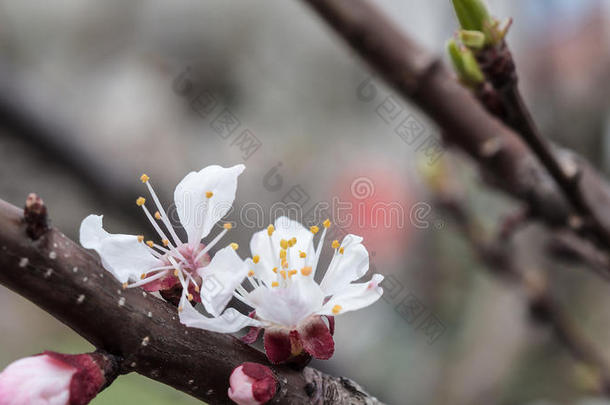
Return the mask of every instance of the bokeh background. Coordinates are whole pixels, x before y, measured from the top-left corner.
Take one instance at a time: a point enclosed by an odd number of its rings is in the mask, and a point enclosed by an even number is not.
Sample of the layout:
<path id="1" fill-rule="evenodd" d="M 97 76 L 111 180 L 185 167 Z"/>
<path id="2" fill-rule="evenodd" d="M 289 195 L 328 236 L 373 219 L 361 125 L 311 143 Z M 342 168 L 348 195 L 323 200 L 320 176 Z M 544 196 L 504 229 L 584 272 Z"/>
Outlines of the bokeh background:
<path id="1" fill-rule="evenodd" d="M 188 172 L 212 164 L 231 165 L 245 162 L 231 219 L 239 225 L 230 238 L 246 247 L 254 229 L 239 214 L 256 202 L 256 219 L 262 227 L 273 220 L 275 202 L 296 202 L 306 214 L 317 202 L 349 201 L 355 221 L 342 225 L 343 230 L 364 235 L 374 269 L 391 279 L 391 292 L 372 307 L 338 318 L 336 356 L 313 365 L 334 374 L 353 378 L 382 400 L 395 404 L 610 404 L 595 397 L 594 376 L 556 341 L 551 333 L 530 320 L 522 292 L 488 275 L 450 219 L 435 207 L 420 172 L 430 170 L 438 159 L 451 165 L 451 180 L 467 198 L 469 210 L 490 230 L 519 205 L 485 187 L 467 159 L 450 151 L 422 157 L 422 148 L 405 142 L 395 131 L 396 124 L 408 117 L 417 124 L 423 137 L 434 143 L 440 136 L 433 123 L 378 80 L 302 2 L 281 0 L 74 1 L 58 0 L 53 2 L 0 0 L 0 198 L 19 206 L 33 190 L 45 199 L 54 225 L 76 239 L 80 222 L 89 213 L 103 213 L 110 232 L 140 233 L 148 231 L 134 199 L 145 191 L 138 179 L 142 172 L 148 173 L 165 203 L 170 204 L 174 186 Z M 544 134 L 586 156 L 604 172 L 610 172 L 610 0 L 496 0 L 488 2 L 495 16 L 515 18 L 508 40 L 517 60 L 522 89 Z M 552 271 L 552 289 L 574 320 L 610 361 L 610 287 L 582 268 L 541 254 L 546 234 L 535 224 L 519 232 L 517 240 L 520 264 Z M 93 349 L 83 339 L 26 300 L 0 286 L 0 368 L 21 357 L 45 350 L 80 352 Z M 374 0 L 408 33 L 444 59 L 444 44 L 457 27 L 450 1 Z M 121 377 L 92 404 L 195 404 L 195 399 L 143 377 L 132 375 Z M 392 207 L 388 226 L 374 226 L 377 215 L 370 212 L 376 202 Z"/>

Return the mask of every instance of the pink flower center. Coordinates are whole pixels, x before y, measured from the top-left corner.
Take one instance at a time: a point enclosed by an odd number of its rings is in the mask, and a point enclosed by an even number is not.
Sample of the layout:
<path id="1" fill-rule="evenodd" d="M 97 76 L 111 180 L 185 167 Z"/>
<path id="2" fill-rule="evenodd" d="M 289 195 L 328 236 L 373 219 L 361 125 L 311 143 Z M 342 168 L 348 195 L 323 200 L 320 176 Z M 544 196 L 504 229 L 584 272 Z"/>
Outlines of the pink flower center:
<path id="1" fill-rule="evenodd" d="M 172 265 L 168 258 L 170 254 L 175 261 L 176 262 L 181 265 L 181 270 L 187 272 L 194 277 L 199 277 L 196 272 L 199 269 L 206 266 L 210 263 L 210 256 L 206 253 L 200 256 L 199 254 L 205 247 L 204 243 L 199 243 L 194 249 L 188 243 L 180 245 L 175 249 L 179 252 L 179 256 L 171 252 L 164 255 L 162 259 L 166 265 Z"/>

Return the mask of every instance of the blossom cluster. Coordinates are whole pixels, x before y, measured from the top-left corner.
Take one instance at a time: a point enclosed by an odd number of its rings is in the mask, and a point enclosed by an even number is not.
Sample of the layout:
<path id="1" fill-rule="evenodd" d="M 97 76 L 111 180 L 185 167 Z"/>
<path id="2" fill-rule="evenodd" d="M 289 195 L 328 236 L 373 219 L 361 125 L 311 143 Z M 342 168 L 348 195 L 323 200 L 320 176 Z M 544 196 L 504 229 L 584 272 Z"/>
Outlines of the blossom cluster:
<path id="1" fill-rule="evenodd" d="M 222 223 L 220 232 L 210 238 L 213 230 L 231 208 L 236 194 L 238 178 L 245 168 L 242 164 L 227 168 L 214 165 L 186 175 L 174 190 L 174 202 L 185 238 L 181 238 L 154 190 L 149 175 L 143 174 L 140 179 L 149 191 L 151 205 L 144 196 L 135 200 L 158 235 L 149 239 L 142 235 L 111 234 L 104 229 L 101 215 L 90 215 L 83 220 L 80 229 L 81 245 L 98 253 L 105 268 L 126 288 L 141 288 L 149 292 L 158 292 L 162 297 L 176 305 L 180 321 L 186 326 L 221 333 L 235 333 L 245 328 L 250 328 L 242 339 L 245 343 L 254 343 L 262 333 L 266 356 L 272 364 L 289 363 L 302 367 L 312 358 L 329 359 L 335 351 L 333 336 L 336 316 L 368 306 L 378 300 L 383 292 L 380 286 L 383 276 L 375 273 L 369 281 L 359 282 L 369 270 L 369 256 L 361 237 L 350 234 L 342 240 L 325 241 L 331 220 L 309 228 L 286 217 L 277 218 L 274 223 L 254 234 L 250 242 L 250 257 L 242 258 L 238 253 L 238 244 L 230 243 L 210 254 L 232 228 L 232 223 Z M 272 371 L 267 366 L 245 363 L 234 370 L 230 380 L 229 397 L 239 404 L 264 404 L 275 395 L 276 385 Z M 54 373 L 62 376 L 63 385 L 52 384 L 58 391 L 56 400 L 47 403 L 61 405 L 70 403 L 70 393 L 64 388 L 71 377 L 69 368 Z M 26 402 L 2 402 L 2 382 L 11 380 L 12 369 L 26 367 L 18 362 L 0 374 L 0 404 L 21 404 Z M 323 249 L 328 242 L 333 251 L 332 259 L 323 274 L 319 265 Z M 231 302 L 240 302 L 251 309 L 247 314 L 231 306 Z M 29 361 L 42 364 L 42 357 Z"/>

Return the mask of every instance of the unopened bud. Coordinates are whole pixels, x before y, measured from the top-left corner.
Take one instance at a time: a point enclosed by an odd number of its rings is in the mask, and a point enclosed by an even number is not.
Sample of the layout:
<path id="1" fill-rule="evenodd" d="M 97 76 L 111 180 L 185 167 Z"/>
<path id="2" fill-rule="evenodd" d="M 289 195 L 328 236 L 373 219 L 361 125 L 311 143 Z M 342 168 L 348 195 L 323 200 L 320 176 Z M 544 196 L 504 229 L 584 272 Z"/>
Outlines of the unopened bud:
<path id="1" fill-rule="evenodd" d="M 511 24 L 512 20 L 508 19 L 502 22 L 492 17 L 491 17 L 483 0 L 452 0 L 455 12 L 458 19 L 463 30 L 472 31 L 477 31 L 484 35 L 484 45 L 494 45 L 499 43 L 505 36 Z M 472 49 L 481 49 L 478 45 Z M 465 45 L 470 46 L 468 43 L 464 42 Z"/>
<path id="2" fill-rule="evenodd" d="M 453 39 L 448 42 L 447 47 L 448 52 L 455 70 L 460 80 L 465 84 L 472 87 L 479 85 L 484 82 L 485 78 L 474 55 L 471 50 L 463 46 L 459 46 Z"/>
<path id="3" fill-rule="evenodd" d="M 254 405 L 265 404 L 275 396 L 277 388 L 277 381 L 271 369 L 263 365 L 250 362 L 246 362 L 234 369 L 230 377 L 230 387 L 228 391 L 229 398 L 239 405 Z"/>
<path id="4" fill-rule="evenodd" d="M 47 351 L 41 354 L 21 359 L 10 364 L 0 375 L 0 404 L 23 405 L 45 403 L 51 403 L 48 399 L 53 398 L 53 404 L 64 405 L 86 405 L 104 388 L 111 383 L 118 374 L 118 364 L 115 358 L 109 354 L 93 353 L 74 355 L 68 355 Z"/>
<path id="5" fill-rule="evenodd" d="M 485 28 L 486 24 L 490 24 L 491 19 L 486 6 L 482 0 L 452 0 L 453 6 L 462 29 L 469 30 L 474 30 L 481 31 Z"/>
<path id="6" fill-rule="evenodd" d="M 460 41 L 463 44 L 468 48 L 477 50 L 483 48 L 485 44 L 485 35 L 482 31 L 464 30 L 459 30 L 457 34 Z"/>

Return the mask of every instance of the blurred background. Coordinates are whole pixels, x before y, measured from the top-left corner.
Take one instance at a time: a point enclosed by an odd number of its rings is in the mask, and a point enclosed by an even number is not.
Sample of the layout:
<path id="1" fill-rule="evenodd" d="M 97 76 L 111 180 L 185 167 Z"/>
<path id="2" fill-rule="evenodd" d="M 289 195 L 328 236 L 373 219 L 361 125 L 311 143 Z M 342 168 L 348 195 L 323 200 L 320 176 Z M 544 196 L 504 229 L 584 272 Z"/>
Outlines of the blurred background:
<path id="1" fill-rule="evenodd" d="M 211 164 L 245 164 L 231 218 L 238 226 L 231 239 L 246 247 L 253 232 L 273 221 L 278 203 L 298 204 L 305 220 L 315 206 L 349 202 L 350 210 L 331 213 L 338 231 L 362 234 L 371 254 L 371 269 L 386 275 L 386 294 L 375 306 L 337 318 L 336 353 L 331 360 L 312 364 L 330 373 L 353 378 L 379 398 L 391 404 L 610 404 L 597 396 L 595 373 L 569 354 L 550 331 L 530 319 L 523 291 L 488 274 L 449 216 L 435 205 L 428 183 L 422 180 L 441 163 L 452 168 L 444 174 L 483 228 L 495 232 L 501 219 L 517 210 L 519 204 L 483 186 L 468 159 L 439 147 L 439 131 L 426 117 L 374 77 L 367 67 L 303 4 L 297 1 L 194 0 L 158 1 L 0 1 L 0 198 L 21 206 L 29 192 L 37 192 L 48 205 L 53 224 L 76 240 L 80 221 L 90 213 L 102 214 L 110 232 L 137 234 L 150 231 L 133 201 L 145 191 L 138 177 L 145 171 L 168 206 L 175 186 L 185 174 Z M 515 18 L 508 40 L 517 62 L 522 90 L 544 135 L 579 152 L 607 174 L 610 165 L 610 0 L 495 0 L 488 3 L 495 16 Z M 584 268 L 545 256 L 542 247 L 548 234 L 533 224 L 516 234 L 516 259 L 522 267 L 552 272 L 551 290 L 584 334 L 610 359 L 610 286 Z M 75 353 L 93 349 L 83 339 L 26 300 L 0 286 L 0 370 L 18 358 L 48 349 Z M 445 42 L 458 27 L 449 1 L 375 0 L 399 26 L 443 59 Z M 138 375 L 122 376 L 92 404 L 195 404 L 195 399 Z M 413 137 L 406 140 L 398 125 L 408 124 Z"/>

